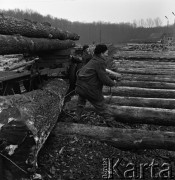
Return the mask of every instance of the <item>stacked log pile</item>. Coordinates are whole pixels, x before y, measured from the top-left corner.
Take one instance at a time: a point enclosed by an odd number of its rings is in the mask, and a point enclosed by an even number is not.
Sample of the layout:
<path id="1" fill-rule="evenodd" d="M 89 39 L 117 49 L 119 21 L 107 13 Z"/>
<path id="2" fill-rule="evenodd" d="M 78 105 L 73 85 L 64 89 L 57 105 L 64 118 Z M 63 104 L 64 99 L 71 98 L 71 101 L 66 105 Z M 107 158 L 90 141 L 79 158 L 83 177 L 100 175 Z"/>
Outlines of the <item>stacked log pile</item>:
<path id="1" fill-rule="evenodd" d="M 29 53 L 35 53 L 40 51 L 57 50 L 70 48 L 75 46 L 75 44 L 74 40 L 78 40 L 79 38 L 80 37 L 76 34 L 61 30 L 61 29 L 39 23 L 29 21 L 25 20 L 21 20 L 10 17 L 6 17 L 2 16 L 0 18 L 0 45 L 1 47 L 0 54 L 4 55 L 5 54 Z"/>
<path id="2" fill-rule="evenodd" d="M 159 60 L 155 60 L 149 59 L 149 55 L 147 60 L 136 60 L 120 60 L 116 61 L 117 65 L 117 72 L 122 73 L 122 78 L 117 87 L 112 88 L 111 97 L 106 96 L 107 102 L 111 102 L 114 113 L 114 116 L 119 120 L 123 122 L 142 123 L 154 124 L 161 125 L 174 125 L 174 115 L 175 85 L 174 80 L 175 64 L 171 56 L 167 56 L 167 59 L 171 59 L 171 62 L 166 60 L 164 62 L 163 59 Z M 105 87 L 104 90 L 104 94 L 109 95 L 109 88 Z"/>
<path id="3" fill-rule="evenodd" d="M 67 91 L 67 83 L 61 79 L 53 79 L 45 84 L 41 89 L 35 90 L 27 93 L 10 96 L 0 96 L 0 152 L 3 157 L 12 161 L 12 166 L 11 171 L 15 179 L 17 178 L 20 171 L 26 172 L 30 171 L 29 168 L 37 167 L 37 155 L 56 123 L 62 108 L 65 94 Z M 46 62 L 51 61 L 49 65 L 54 63 L 61 64 L 67 63 L 70 55 L 70 48 L 75 47 L 75 42 L 73 41 L 80 39 L 77 34 L 66 31 L 47 25 L 26 20 L 20 20 L 10 17 L 0 16 L 0 55 L 4 55 L 0 57 L 1 70 L 5 70 L 8 77 L 8 72 L 19 68 L 25 64 L 35 61 L 29 57 L 40 57 L 41 61 Z M 26 143 L 26 140 L 28 136 L 28 131 L 30 135 L 31 141 Z M 29 62 L 26 62 L 25 56 L 28 57 Z"/>
<path id="4" fill-rule="evenodd" d="M 0 57 L 0 66 L 1 70 L 8 70 L 20 64 L 25 66 L 25 62 L 31 60 L 31 59 L 22 56 L 28 54 L 33 57 L 40 56 L 41 61 L 40 64 L 42 67 L 46 67 L 55 66 L 55 64 L 62 64 L 62 61 L 67 62 L 69 58 L 70 52 L 70 48 L 75 47 L 75 41 L 80 39 L 78 34 L 62 30 L 58 28 L 52 26 L 48 23 L 40 23 L 31 21 L 26 19 L 24 20 L 17 19 L 12 17 L 0 15 L 0 55 L 5 55 Z M 47 62 L 50 61 L 50 63 Z M 16 53 L 16 58 L 15 56 Z"/>

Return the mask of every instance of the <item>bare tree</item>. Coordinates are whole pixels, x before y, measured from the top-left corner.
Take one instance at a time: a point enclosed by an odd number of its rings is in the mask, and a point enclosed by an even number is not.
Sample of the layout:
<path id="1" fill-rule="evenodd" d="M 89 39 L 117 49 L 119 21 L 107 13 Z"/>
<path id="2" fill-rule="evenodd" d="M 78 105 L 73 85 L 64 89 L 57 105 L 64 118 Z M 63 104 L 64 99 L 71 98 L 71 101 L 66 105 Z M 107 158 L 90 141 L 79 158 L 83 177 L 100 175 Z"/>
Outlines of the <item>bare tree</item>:
<path id="1" fill-rule="evenodd" d="M 162 22 L 160 18 L 158 17 L 154 19 L 155 26 L 158 27 L 162 25 Z"/>

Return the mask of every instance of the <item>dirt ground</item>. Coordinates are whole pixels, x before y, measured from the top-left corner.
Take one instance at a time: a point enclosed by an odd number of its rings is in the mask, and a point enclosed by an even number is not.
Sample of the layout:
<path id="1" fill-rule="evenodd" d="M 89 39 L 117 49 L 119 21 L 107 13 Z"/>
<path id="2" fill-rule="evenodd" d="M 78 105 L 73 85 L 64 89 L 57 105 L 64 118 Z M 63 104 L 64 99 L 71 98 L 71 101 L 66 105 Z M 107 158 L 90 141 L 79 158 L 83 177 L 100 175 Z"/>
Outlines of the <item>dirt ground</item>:
<path id="1" fill-rule="evenodd" d="M 62 135 L 57 132 L 53 130 L 40 152 L 38 160 L 39 167 L 39 171 L 43 176 L 45 180 L 85 180 L 120 179 L 143 179 L 147 180 L 154 179 L 174 179 L 175 173 L 174 163 L 175 159 L 175 153 L 171 151 L 161 150 L 151 150 L 129 151 L 123 151 L 103 142 L 98 141 L 88 137 L 77 135 Z M 102 118 L 98 116 L 95 112 L 89 111 L 85 111 L 83 115 L 82 119 L 80 123 L 86 124 L 90 124 L 100 126 L 106 126 Z M 119 123 L 117 128 L 137 128 L 147 130 L 167 130 L 174 131 L 174 129 L 169 127 L 164 127 L 148 125 L 137 125 L 125 124 Z M 69 122 L 73 122 L 72 116 L 73 116 L 75 109 L 75 105 L 69 104 L 65 110 L 65 112 L 59 119 L 60 121 Z"/>

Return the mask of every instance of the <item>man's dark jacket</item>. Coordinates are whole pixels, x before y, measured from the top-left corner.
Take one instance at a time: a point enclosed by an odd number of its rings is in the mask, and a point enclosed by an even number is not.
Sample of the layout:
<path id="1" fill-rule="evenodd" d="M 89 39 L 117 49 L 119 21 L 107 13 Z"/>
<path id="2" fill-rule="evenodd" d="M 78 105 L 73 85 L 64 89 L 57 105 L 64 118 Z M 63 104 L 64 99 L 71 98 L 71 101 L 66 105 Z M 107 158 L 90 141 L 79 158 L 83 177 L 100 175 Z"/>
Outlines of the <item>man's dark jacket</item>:
<path id="1" fill-rule="evenodd" d="M 107 75 L 106 70 L 106 64 L 105 59 L 104 59 L 100 56 L 93 55 L 95 56 L 78 72 L 77 77 L 76 88 L 76 92 L 80 95 L 84 96 L 84 97 L 93 101 L 100 101 L 104 100 L 104 98 L 102 92 L 103 85 L 109 86 L 111 87 L 115 85 L 114 81 Z"/>
<path id="2" fill-rule="evenodd" d="M 82 55 L 82 60 L 83 66 L 87 64 L 92 58 L 92 54 L 90 54 L 85 51 L 84 51 Z"/>

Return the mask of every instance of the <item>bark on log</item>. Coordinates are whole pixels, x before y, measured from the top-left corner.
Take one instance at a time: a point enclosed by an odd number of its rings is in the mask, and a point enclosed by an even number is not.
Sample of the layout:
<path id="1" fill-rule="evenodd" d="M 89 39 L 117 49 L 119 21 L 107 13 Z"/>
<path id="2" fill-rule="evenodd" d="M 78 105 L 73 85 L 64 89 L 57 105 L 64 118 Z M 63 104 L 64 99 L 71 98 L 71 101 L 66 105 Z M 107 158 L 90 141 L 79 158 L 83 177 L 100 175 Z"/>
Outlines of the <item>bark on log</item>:
<path id="1" fill-rule="evenodd" d="M 105 96 L 105 102 L 111 105 L 129 106 L 142 107 L 149 107 L 158 108 L 171 109 L 175 109 L 175 99 L 171 99 L 157 98 L 151 98 L 135 97 L 129 97 L 113 96 Z"/>
<path id="2" fill-rule="evenodd" d="M 42 23 L 33 22 L 29 20 L 22 20 L 7 16 L 0 16 L 0 34 L 8 35 L 12 35 L 19 34 L 23 36 L 37 38 L 50 38 L 64 40 L 68 39 L 75 40 L 79 40 L 80 37 L 77 34 L 66 31 L 64 31 L 58 28 L 50 26 L 47 26 Z"/>
<path id="3" fill-rule="evenodd" d="M 144 88 L 130 87 L 126 87 L 118 86 L 120 87 L 116 87 L 112 88 L 112 91 L 108 91 L 110 90 L 108 87 L 104 87 L 103 89 L 103 93 L 106 95 L 112 93 L 112 95 L 118 96 L 135 97 L 140 97 L 157 98 L 175 98 L 175 90 L 167 89 L 154 89 Z"/>
<path id="4" fill-rule="evenodd" d="M 27 144 L 28 149 L 26 149 L 25 142 L 25 137 L 21 144 L 16 148 L 12 155 L 8 155 L 11 150 L 12 152 L 12 148 L 6 152 L 11 160 L 15 161 L 15 163 L 26 171 L 28 168 L 35 167 L 37 162 L 37 156 L 39 151 L 43 145 L 56 123 L 62 107 L 63 106 L 64 96 L 67 89 L 67 84 L 62 79 L 56 79 L 49 82 L 44 86 L 42 90 L 38 90 L 32 91 L 22 95 L 6 96 L 8 97 L 1 96 L 0 99 L 0 140 L 4 139 L 4 138 L 9 140 L 11 138 L 8 135 L 15 133 L 12 129 L 14 126 L 9 124 L 13 122 L 24 123 L 30 131 L 32 135 L 31 136 L 35 143 L 34 147 L 30 147 L 30 144 Z M 12 130 L 8 133 L 8 128 Z M 27 154 L 30 148 L 30 154 Z M 7 137 L 3 134 L 8 134 Z M 13 146 L 17 144 L 16 141 Z M 10 147 L 10 141 L 8 145 Z M 15 170 L 18 172 L 19 169 Z"/>
<path id="5" fill-rule="evenodd" d="M 111 145 L 123 150 L 127 150 L 148 149 L 163 149 L 168 150 L 175 151 L 175 133 L 173 132 L 148 131 L 145 130 L 131 129 L 112 128 L 106 127 L 94 126 L 81 124 L 77 124 L 73 123 L 74 124 L 66 123 L 58 123 L 56 127 L 56 132 L 57 132 L 61 134 L 76 134 L 90 137 L 94 138 L 103 142 L 109 143 Z"/>
<path id="6" fill-rule="evenodd" d="M 122 81 L 118 82 L 118 86 L 122 86 L 135 87 L 145 88 L 158 89 L 175 89 L 175 83 L 162 82 L 146 81 L 136 81 L 130 80 L 132 81 L 126 80 L 120 80 Z"/>
<path id="7" fill-rule="evenodd" d="M 2 55 L 6 54 L 10 54 L 29 53 L 35 53 L 43 51 L 58 50 L 67 49 L 75 46 L 75 42 L 71 40 L 62 40 L 54 39 L 36 38 L 28 38 L 21 36 L 20 36 L 1 35 L 0 36 L 0 54 Z"/>

